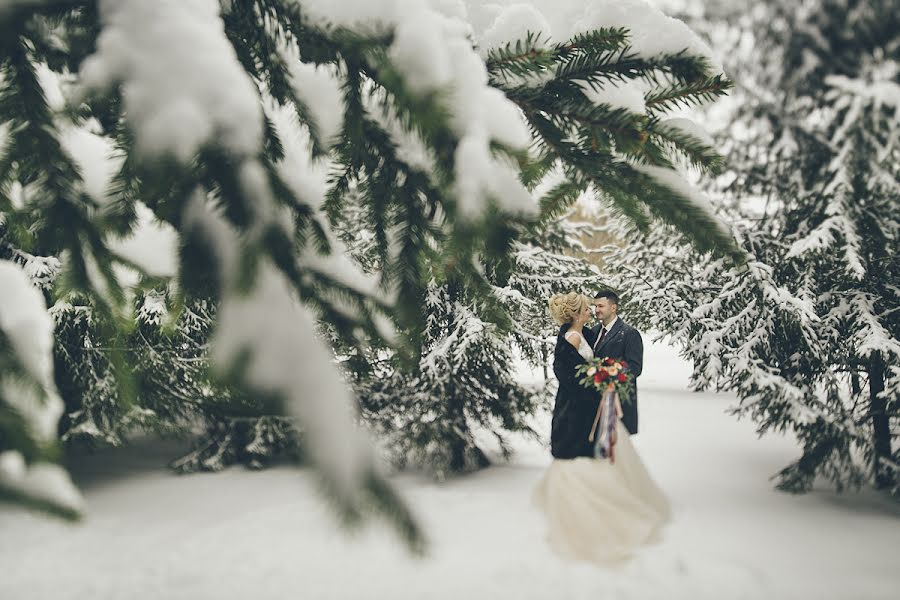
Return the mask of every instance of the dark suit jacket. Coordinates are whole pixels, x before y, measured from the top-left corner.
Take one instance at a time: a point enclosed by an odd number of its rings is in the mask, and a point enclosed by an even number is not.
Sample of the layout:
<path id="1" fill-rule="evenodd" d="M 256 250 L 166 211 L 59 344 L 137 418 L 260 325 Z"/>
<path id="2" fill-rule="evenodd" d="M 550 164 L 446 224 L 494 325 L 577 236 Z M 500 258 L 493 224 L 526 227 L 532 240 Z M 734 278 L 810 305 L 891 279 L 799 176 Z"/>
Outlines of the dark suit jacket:
<path id="1" fill-rule="evenodd" d="M 618 360 L 624 360 L 635 379 L 630 399 L 626 402 L 622 402 L 623 415 L 622 422 L 631 435 L 638 433 L 637 386 L 637 377 L 642 373 L 643 355 L 643 343 L 639 332 L 634 328 L 623 321 L 620 316 L 600 344 L 594 346 L 594 353 L 596 357 L 604 358 L 608 357 Z M 601 325 L 599 324 L 591 330 L 594 341 L 598 339 Z"/>
<path id="2" fill-rule="evenodd" d="M 593 445 L 588 439 L 600 399 L 599 392 L 582 386 L 575 370 L 578 365 L 587 362 L 564 336 L 571 326 L 567 324 L 562 326 L 558 334 L 554 355 L 553 369 L 559 383 L 554 406 L 551 433 L 551 454 L 558 459 L 572 459 L 580 456 L 593 457 Z M 589 344 L 593 345 L 594 337 L 590 330 L 586 328 L 582 332 Z"/>

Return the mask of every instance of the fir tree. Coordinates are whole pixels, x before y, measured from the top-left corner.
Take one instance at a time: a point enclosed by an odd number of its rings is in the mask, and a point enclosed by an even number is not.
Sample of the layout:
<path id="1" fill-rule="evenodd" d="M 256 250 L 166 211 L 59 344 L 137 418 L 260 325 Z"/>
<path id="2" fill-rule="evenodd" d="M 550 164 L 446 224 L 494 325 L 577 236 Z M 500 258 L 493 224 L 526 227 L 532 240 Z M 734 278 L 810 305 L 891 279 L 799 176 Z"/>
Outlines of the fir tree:
<path id="1" fill-rule="evenodd" d="M 897 243 L 900 227 L 900 146 L 898 142 L 896 112 L 900 107 L 900 87 L 896 84 L 900 65 L 900 21 L 894 3 L 881 1 L 823 0 L 789 10 L 773 7 L 773 16 L 784 28 L 757 27 L 761 44 L 769 43 L 778 68 L 759 77 L 777 91 L 771 101 L 753 102 L 753 112 L 765 116 L 770 126 L 766 147 L 770 166 L 769 184 L 752 182 L 747 189 L 773 194 L 784 211 L 776 230 L 786 244 L 784 277 L 803 282 L 798 294 L 813 301 L 820 318 L 818 338 L 822 345 L 822 380 L 836 379 L 826 390 L 831 417 L 797 427 L 805 452 L 797 464 L 781 473 L 786 489 L 808 490 L 816 473 L 841 473 L 851 480 L 862 479 L 884 489 L 897 484 L 900 418 L 895 401 L 900 395 L 900 326 L 896 309 L 900 301 L 896 283 L 900 278 Z M 834 463 L 850 462 L 859 451 L 865 460 L 858 468 L 836 469 Z M 818 123 L 806 117 L 811 110 L 822 116 Z M 791 172 L 793 177 L 779 179 L 778 172 Z"/>
<path id="2" fill-rule="evenodd" d="M 490 82 L 518 105 L 532 129 L 536 159 L 524 165 L 522 177 L 539 199 L 542 214 L 535 225 L 522 231 L 517 241 L 494 238 L 499 247 L 508 246 L 508 256 L 486 254 L 476 259 L 489 284 L 465 270 L 456 273 L 456 260 L 423 270 L 431 278 L 422 308 L 425 328 L 409 333 L 421 339 L 420 352 L 412 361 L 381 359 L 373 370 L 371 360 L 348 360 L 348 366 L 363 365 L 355 374 L 364 415 L 391 439 L 401 461 L 409 458 L 432 465 L 439 473 L 485 465 L 489 460 L 478 442 L 478 434 L 492 434 L 506 453 L 505 431 L 529 430 L 526 418 L 543 398 L 515 382 L 510 366 L 514 348 L 535 365 L 547 363 L 548 339 L 556 332 L 546 316 L 546 300 L 554 292 L 597 288 L 602 277 L 586 261 L 563 253 L 577 251 L 583 231 L 562 219 L 580 194 L 597 194 L 609 200 L 613 208 L 644 230 L 653 219 L 670 223 L 699 246 L 737 256 L 729 236 L 676 173 L 675 166 L 685 161 L 712 173 L 721 168 L 721 159 L 706 142 L 663 118 L 676 105 L 702 103 L 726 92 L 730 82 L 713 73 L 705 58 L 683 51 L 646 58 L 629 45 L 629 32 L 624 29 L 602 29 L 553 45 L 536 34 L 487 52 Z M 366 234 L 347 238 L 365 263 L 380 268 L 397 245 Z M 645 107 L 616 105 L 616 95 L 631 84 Z M 357 187 L 366 203 L 375 203 L 378 190 L 364 171 Z M 411 155 L 408 140 L 398 140 L 402 155 Z"/>
<path id="3" fill-rule="evenodd" d="M 546 299 L 553 293 L 575 289 L 589 290 L 599 285 L 600 278 L 596 268 L 582 258 L 562 253 L 586 249 L 578 241 L 592 226 L 570 221 L 568 212 L 559 218 L 541 222 L 514 244 L 508 259 L 483 267 L 494 298 L 489 305 L 477 301 L 458 281 L 439 284 L 437 276 L 431 280 L 422 310 L 426 324 L 420 355 L 412 360 L 385 347 L 367 348 L 363 356 L 345 347 L 345 365 L 359 397 L 364 421 L 370 424 L 387 443 L 397 464 L 403 466 L 410 462 L 429 467 L 437 476 L 490 465 L 489 447 L 495 445 L 505 457 L 509 454 L 507 435 L 515 431 L 538 436 L 528 422 L 539 406 L 547 401 L 546 389 L 535 389 L 516 381 L 515 362 L 519 356 L 535 366 L 545 366 L 556 330 L 546 316 Z M 351 251 L 362 263 L 378 269 L 368 235 L 354 240 L 347 238 Z"/>
<path id="4" fill-rule="evenodd" d="M 900 426 L 896 402 L 900 388 L 900 330 L 897 319 L 898 289 L 897 235 L 900 230 L 900 177 L 895 113 L 900 102 L 897 15 L 888 2 L 825 1 L 792 6 L 769 3 L 750 25 L 756 41 L 751 51 L 761 61 L 741 61 L 740 46 L 733 53 L 744 99 L 732 130 L 746 138 L 730 150 L 735 168 L 728 191 L 743 208 L 741 236 L 752 259 L 747 270 L 735 270 L 715 260 L 675 251 L 664 261 L 635 246 L 613 259 L 625 286 L 646 310 L 647 320 L 680 340 L 695 363 L 695 385 L 736 389 L 740 398 L 739 412 L 750 414 L 762 431 L 790 429 L 803 445 L 803 455 L 779 474 L 779 488 L 796 492 L 810 489 L 816 476 L 824 476 L 839 489 L 866 483 L 896 492 Z M 672 237 L 661 230 L 650 243 L 671 247 Z"/>
<path id="5" fill-rule="evenodd" d="M 547 315 L 547 300 L 554 294 L 577 290 L 589 294 L 607 284 L 600 270 L 588 260 L 595 250 L 584 243 L 598 230 L 592 223 L 576 220 L 575 213 L 570 211 L 555 219 L 547 219 L 518 242 L 514 248 L 510 272 L 505 274 L 501 268 L 494 272 L 498 279 L 494 291 L 503 301 L 512 323 L 512 341 L 524 359 L 533 365 L 543 368 L 544 380 L 548 378 L 547 370 L 558 329 L 556 325 Z"/>
<path id="6" fill-rule="evenodd" d="M 504 452 L 508 451 L 501 431 L 531 431 L 524 419 L 534 412 L 536 396 L 517 385 L 512 376 L 513 355 L 508 336 L 494 323 L 482 319 L 461 287 L 453 285 L 439 286 L 435 283 L 430 286 L 424 309 L 426 324 L 421 358 L 412 370 L 396 368 L 386 377 L 372 378 L 363 389 L 362 402 L 364 416 L 370 416 L 395 441 L 396 457 L 401 464 L 410 459 L 429 465 L 438 473 L 487 466 L 489 460 L 476 439 L 479 434 L 494 434 Z"/>
<path id="7" fill-rule="evenodd" d="M 650 213 L 669 220 L 703 244 L 727 252 L 733 247 L 672 174 L 673 154 L 713 167 L 718 159 L 704 143 L 662 125 L 655 116 L 672 104 L 717 96 L 729 85 L 702 59 L 682 51 L 646 58 L 630 52 L 626 30 L 602 30 L 539 51 L 535 37 L 481 62 L 460 28 L 445 27 L 447 17 L 424 5 L 375 27 L 360 25 L 339 6 L 270 0 L 237 0 L 218 3 L 127 2 L 11 2 L 0 13 L 0 112 L 6 138 L 0 161 L 0 203 L 12 247 L 34 256 L 61 256 L 63 266 L 53 300 L 82 295 L 107 339 L 119 342 L 136 328 L 129 290 L 116 273 L 120 265 L 141 271 L 138 291 L 158 290 L 160 282 L 146 265 L 115 250 L 112 238 L 134 230 L 141 203 L 177 234 L 180 247 L 177 275 L 176 307 L 206 298 L 216 306 L 216 325 L 209 347 L 215 380 L 266 407 L 266 414 L 290 414 L 302 421 L 304 452 L 343 516 L 352 523 L 371 510 L 385 514 L 413 544 L 421 540 L 411 515 L 377 471 L 369 449 L 355 438 L 334 398 L 349 399 L 327 347 L 315 335 L 315 320 L 326 323 L 343 344 L 361 349 L 370 341 L 391 337 L 390 320 L 412 334 L 411 352 L 427 347 L 427 322 L 420 310 L 434 276 L 453 302 L 482 306 L 491 320 L 501 312 L 483 265 L 505 260 L 535 208 L 515 166 L 533 183 L 557 163 L 566 168 L 571 187 L 608 193 L 624 212 L 642 224 Z M 341 219 L 349 190 L 358 190 L 380 269 L 369 278 L 348 262 L 330 226 Z M 72 128 L 104 139 L 116 151 L 115 176 L 98 194 L 61 133 Z M 641 78 L 648 82 L 648 116 L 591 103 L 579 80 L 598 93 L 606 82 Z M 164 382 L 135 376 L 126 347 L 114 342 L 105 358 L 122 406 L 139 405 L 142 392 Z M 75 82 L 67 103 L 51 107 L 45 89 L 47 72 Z M 515 105 L 522 109 L 542 151 L 537 161 L 528 158 L 529 133 L 515 114 Z M 324 200 L 314 176 L 324 160 L 333 165 Z M 516 75 L 550 74 L 546 86 L 519 85 Z M 401 152 L 396 138 L 416 140 L 423 150 L 415 155 Z M 445 45 L 447 54 L 422 54 L 425 39 Z M 422 70 L 422 55 L 436 62 Z M 486 68 L 493 90 L 480 78 Z"/>

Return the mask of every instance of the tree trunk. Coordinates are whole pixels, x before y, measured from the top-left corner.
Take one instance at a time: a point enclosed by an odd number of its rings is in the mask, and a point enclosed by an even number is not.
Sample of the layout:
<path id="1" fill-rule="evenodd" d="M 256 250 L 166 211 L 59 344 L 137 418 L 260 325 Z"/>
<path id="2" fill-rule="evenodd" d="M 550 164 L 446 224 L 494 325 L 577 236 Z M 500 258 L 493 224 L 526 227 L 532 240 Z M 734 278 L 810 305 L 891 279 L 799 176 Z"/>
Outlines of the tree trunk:
<path id="1" fill-rule="evenodd" d="M 545 345 L 542 345 L 541 350 L 542 361 L 543 375 L 544 381 L 546 382 L 549 376 L 548 369 L 548 363 L 549 357 L 547 349 Z"/>
<path id="2" fill-rule="evenodd" d="M 882 458 L 887 460 L 891 459 L 891 440 L 886 401 L 883 397 L 879 397 L 885 386 L 885 365 L 879 352 L 873 352 L 870 357 L 868 366 L 870 401 L 870 409 L 869 413 L 872 419 L 875 456 L 875 476 L 876 488 L 883 489 L 891 485 L 892 474 L 888 467 L 880 463 Z"/>
<path id="3" fill-rule="evenodd" d="M 460 472 L 466 469 L 466 455 L 467 441 L 464 434 L 468 430 L 466 420 L 465 409 L 466 399 L 451 383 L 445 390 L 446 395 L 443 399 L 447 408 L 447 417 L 454 430 L 449 439 L 449 470 L 453 472 Z M 462 297 L 462 288 L 458 281 L 450 277 L 447 283 L 448 302 L 452 305 L 459 301 Z M 452 331 L 455 325 L 455 311 L 450 311 L 448 322 L 446 327 L 446 331 Z"/>
<path id="4" fill-rule="evenodd" d="M 466 426 L 463 400 L 454 394 L 452 397 L 447 399 L 448 403 L 448 416 L 451 422 L 456 424 L 454 434 L 450 438 L 450 458 L 449 469 L 453 472 L 463 472 L 466 468 L 466 449 L 467 445 L 464 433 L 466 430 Z"/>

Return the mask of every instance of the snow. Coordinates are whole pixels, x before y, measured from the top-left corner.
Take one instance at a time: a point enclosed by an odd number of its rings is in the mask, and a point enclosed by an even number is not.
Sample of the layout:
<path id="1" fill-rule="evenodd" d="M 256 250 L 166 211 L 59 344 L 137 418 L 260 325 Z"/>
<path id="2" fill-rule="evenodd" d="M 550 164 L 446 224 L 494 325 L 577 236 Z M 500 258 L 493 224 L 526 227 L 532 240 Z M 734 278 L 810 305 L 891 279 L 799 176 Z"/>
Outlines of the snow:
<path id="1" fill-rule="evenodd" d="M 245 361 L 244 383 L 256 393 L 278 398 L 287 413 L 299 417 L 304 429 L 305 450 L 331 488 L 344 505 L 359 510 L 363 480 L 377 471 L 365 435 L 356 428 L 352 420 L 354 400 L 333 360 L 332 352 L 316 334 L 315 317 L 309 308 L 299 303 L 289 282 L 267 259 L 259 259 L 253 288 L 245 292 L 236 288 L 237 268 L 241 244 L 237 234 L 220 215 L 211 209 L 198 192 L 189 204 L 184 215 L 185 229 L 203 237 L 218 259 L 225 290 L 218 316 L 217 328 L 211 343 L 211 356 L 214 367 L 226 373 Z"/>
<path id="2" fill-rule="evenodd" d="M 332 352 L 315 333 L 316 322 L 313 313 L 295 300 L 289 284 L 281 273 L 266 261 L 259 266 L 255 288 L 245 295 L 232 295 L 225 298 L 220 308 L 218 325 L 212 344 L 212 360 L 217 367 L 227 372 L 244 356 L 247 361 L 246 379 L 251 387 L 261 393 L 274 394 L 283 400 L 287 411 L 300 418 L 304 428 L 305 448 L 322 470 L 335 480 L 339 493 L 352 497 L 361 479 L 373 466 L 365 439 L 351 422 L 351 407 L 355 406 L 354 400 L 333 360 Z"/>
<path id="3" fill-rule="evenodd" d="M 481 0 L 466 0 L 477 43 L 486 47 L 495 46 L 502 35 L 518 35 L 523 37 L 526 29 L 539 24 L 545 28 L 542 32 L 554 42 L 562 42 L 576 35 L 601 27 L 626 27 L 631 31 L 630 44 L 637 56 L 652 58 L 663 53 L 677 53 L 685 50 L 708 59 L 714 74 L 723 72 L 723 67 L 707 43 L 681 21 L 666 15 L 656 7 L 643 0 L 533 0 L 526 2 L 511 0 L 499 0 L 484 6 Z"/>
<path id="4" fill-rule="evenodd" d="M 38 81 L 43 91 L 47 104 L 51 112 L 58 112 L 64 109 L 66 103 L 59 75 L 50 70 L 48 66 L 44 64 L 37 64 L 35 70 Z"/>
<path id="5" fill-rule="evenodd" d="M 851 335 L 849 341 L 856 350 L 860 356 L 869 356 L 873 353 L 878 352 L 884 357 L 900 357 L 900 341 L 895 337 L 883 326 L 878 317 L 879 311 L 875 304 L 875 299 L 869 294 L 863 292 L 849 293 L 848 300 L 856 317 L 854 321 L 861 323 L 862 327 Z"/>
<path id="6" fill-rule="evenodd" d="M 0 398 L 21 415 L 28 427 L 28 432 L 37 444 L 50 444 L 56 439 L 57 424 L 64 409 L 63 403 L 57 393 L 53 377 L 53 322 L 46 309 L 43 296 L 31 283 L 23 270 L 10 261 L 0 260 L 0 289 L 4 290 L 0 298 L 0 327 L 22 367 L 39 387 L 39 391 L 19 379 L 0 372 Z M 31 498 L 45 500 L 76 510 L 80 507 L 80 496 L 63 469 L 57 466 L 39 462 L 26 466 L 23 455 L 16 451 L 10 450 L 0 454 L 0 491 L 6 489 Z"/>
<path id="7" fill-rule="evenodd" d="M 52 503 L 76 512 L 81 510 L 84 502 L 80 493 L 74 485 L 68 473 L 61 466 L 45 462 L 38 462 L 26 467 L 24 459 L 18 451 L 7 451 L 0 454 L 0 491 L 4 488 L 10 489 L 31 499 Z"/>
<path id="8" fill-rule="evenodd" d="M 33 285 L 43 290 L 49 290 L 52 286 L 61 269 L 61 264 L 60 260 L 53 256 L 46 257 L 40 256 L 35 256 L 20 250 L 14 250 L 15 260 L 21 267 Z"/>
<path id="9" fill-rule="evenodd" d="M 607 82 L 603 88 L 593 86 L 587 82 L 583 81 L 578 82 L 586 97 L 595 105 L 610 105 L 613 109 L 622 108 L 634 113 L 646 114 L 645 94 L 652 88 L 649 84 L 642 80 L 635 79 L 622 82 Z"/>
<path id="10" fill-rule="evenodd" d="M 498 91 L 490 87 L 484 62 L 474 49 L 470 39 L 472 27 L 464 18 L 467 13 L 459 2 L 427 2 L 411 0 L 394 0 L 331 2 L 324 0 L 297 0 L 309 22 L 324 27 L 331 26 L 351 28 L 364 34 L 393 29 L 395 34 L 387 54 L 411 91 L 423 95 L 440 91 L 450 117 L 450 124 L 459 141 L 456 159 L 456 187 L 459 198 L 457 209 L 460 217 L 467 220 L 476 220 L 483 214 L 492 199 L 512 213 L 535 214 L 538 206 L 506 165 L 494 157 L 490 147 L 492 141 L 523 151 L 531 141 L 525 121 L 514 104 Z M 500 174 L 497 181 L 492 175 L 495 171 Z"/>
<path id="11" fill-rule="evenodd" d="M 43 296 L 30 282 L 24 271 L 13 263 L 0 259 L 0 289 L 4 290 L 0 298 L 0 328 L 7 338 L 23 367 L 32 378 L 41 385 L 48 397 L 45 403 L 30 393 L 9 394 L 9 388 L 14 382 L 3 379 L 4 399 L 22 412 L 38 439 L 49 440 L 55 437 L 57 422 L 62 413 L 62 402 L 56 395 L 53 380 L 52 341 L 53 323 L 47 312 Z"/>
<path id="12" fill-rule="evenodd" d="M 318 130 L 321 139 L 326 148 L 335 142 L 340 134 L 343 126 L 343 95 L 340 82 L 332 68 L 300 62 L 299 57 L 288 53 L 287 58 L 290 70 L 292 88 L 297 96 L 310 109 L 310 116 Z"/>
<path id="13" fill-rule="evenodd" d="M 145 296 L 138 311 L 138 320 L 142 323 L 152 324 L 158 326 L 163 322 L 168 314 L 168 310 L 165 303 L 165 294 L 155 291 L 150 291 Z"/>
<path id="14" fill-rule="evenodd" d="M 311 141 L 307 128 L 301 126 L 293 108 L 271 104 L 266 106 L 266 115 L 273 122 L 284 151 L 284 159 L 277 164 L 278 173 L 301 202 L 313 208 L 318 208 L 324 199 L 328 189 L 328 177 L 331 163 L 324 160 L 313 160 L 311 152 Z"/>
<path id="15" fill-rule="evenodd" d="M 102 0 L 99 5 L 103 27 L 97 42 L 97 51 L 82 64 L 80 74 L 85 93 L 121 83 L 127 119 L 135 131 L 137 149 L 149 156 L 171 155 L 186 163 L 204 144 L 215 143 L 239 156 L 255 155 L 260 151 L 262 140 L 262 117 L 257 90 L 239 62 L 232 46 L 225 36 L 217 0 L 166 0 L 150 3 L 139 0 Z"/>
<path id="16" fill-rule="evenodd" d="M 696 206 L 706 212 L 709 218 L 725 235 L 730 236 L 730 231 L 716 215 L 713 206 L 707 197 L 683 178 L 677 171 L 668 168 L 642 164 L 632 164 L 632 168 L 653 178 L 659 184 L 667 187 L 682 196 L 688 199 Z"/>
<path id="17" fill-rule="evenodd" d="M 900 85 L 891 80 L 867 81 L 852 79 L 842 75 L 830 75 L 825 78 L 826 84 L 844 93 L 863 98 L 874 102 L 876 106 L 889 105 L 900 111 Z M 897 77 L 896 72 L 892 76 Z"/>
<path id="18" fill-rule="evenodd" d="M 293 231 L 293 215 L 288 208 L 277 204 L 270 182 L 268 173 L 259 160 L 245 160 L 237 168 L 237 180 L 243 196 L 247 201 L 249 210 L 252 214 L 253 225 L 250 229 L 253 235 L 258 235 L 263 228 L 272 225 L 281 228 L 284 235 L 289 237 Z"/>
<path id="19" fill-rule="evenodd" d="M 9 136 L 11 128 L 9 122 L 0 123 L 0 155 L 3 155 L 6 151 L 7 146 L 10 140 L 10 136 Z M 3 79 L 4 78 L 0 77 L 0 85 L 4 84 L 3 83 Z"/>
<path id="20" fill-rule="evenodd" d="M 385 302 L 394 302 L 396 291 L 389 292 L 380 288 L 380 281 L 378 273 L 367 274 L 350 258 L 350 254 L 345 244 L 327 229 L 331 254 L 319 254 L 314 248 L 307 248 L 298 260 L 298 264 L 306 269 L 317 272 L 342 285 L 369 297 L 380 296 Z M 346 303 L 339 299 L 335 303 L 338 307 Z"/>
<path id="21" fill-rule="evenodd" d="M 517 174 L 512 165 L 505 164 L 492 157 L 484 139 L 476 136 L 468 136 L 461 141 L 457 148 L 455 155 L 456 170 L 459 175 L 457 182 L 457 208 L 464 218 L 477 216 L 484 206 L 483 199 L 485 194 L 510 213 L 536 214 L 537 206 L 526 188 L 520 184 Z"/>
<path id="22" fill-rule="evenodd" d="M 99 124 L 93 121 L 88 123 L 86 127 L 65 126 L 61 128 L 59 139 L 61 145 L 66 152 L 77 164 L 83 180 L 86 193 L 100 206 L 106 205 L 109 200 L 108 194 L 110 184 L 115 174 L 119 170 L 124 159 L 123 155 L 115 153 L 114 145 L 110 139 L 97 134 L 91 130 L 95 127 L 99 128 Z"/>
<path id="23" fill-rule="evenodd" d="M 311 208 L 326 235 L 331 252 L 327 255 L 320 254 L 311 246 L 306 247 L 298 262 L 304 268 L 313 270 L 365 295 L 374 295 L 385 297 L 385 291 L 379 289 L 379 279 L 377 274 L 367 275 L 351 259 L 345 244 L 335 236 L 320 210 L 328 188 L 329 169 L 332 162 L 312 159 L 309 132 L 305 127 L 301 127 L 295 113 L 288 107 L 269 106 L 266 112 L 274 124 L 284 150 L 284 159 L 276 165 L 280 175 L 300 200 Z"/>
<path id="24" fill-rule="evenodd" d="M 844 199 L 848 197 L 846 188 L 842 185 L 834 196 L 830 199 L 825 212 L 826 218 L 819 224 L 792 243 L 786 255 L 787 258 L 792 258 L 831 247 L 835 240 L 836 233 L 843 237 L 846 242 L 844 250 L 844 258 L 848 272 L 858 279 L 862 279 L 867 274 L 860 255 L 860 240 L 853 222 L 846 217 L 847 209 Z"/>
<path id="25" fill-rule="evenodd" d="M 74 457 L 72 470 L 88 501 L 85 523 L 72 527 L 10 507 L 0 508 L 0 561 L 5 567 L 0 583 L 0 597 L 63 600 L 90 597 L 168 598 L 178 600 L 279 599 L 291 594 L 309 598 L 459 599 L 468 598 L 665 600 L 748 599 L 886 600 L 895 598 L 900 579 L 894 555 L 900 535 L 900 509 L 872 493 L 835 493 L 821 488 L 800 497 L 776 492 L 767 478 L 800 452 L 796 443 L 774 435 L 758 441 L 751 421 L 737 421 L 723 412 L 736 398 L 726 394 L 687 392 L 689 367 L 667 346 L 648 342 L 641 384 L 641 433 L 633 439 L 648 468 L 673 503 L 674 519 L 659 545 L 648 548 L 624 568 L 609 569 L 561 562 L 545 547 L 542 516 L 531 506 L 530 495 L 550 460 L 548 449 L 530 440 L 517 440 L 515 460 L 468 476 L 438 482 L 415 473 L 396 474 L 391 479 L 415 508 L 432 542 L 425 559 L 412 558 L 382 525 L 373 525 L 351 536 L 339 533 L 332 512 L 316 492 L 317 480 L 311 472 L 283 466 L 259 472 L 234 467 L 215 474 L 176 476 L 164 464 L 185 447 L 173 442 L 138 442 L 134 446 Z M 542 432 L 549 428 L 549 414 L 535 420 Z M 524 372 L 523 379 L 539 381 L 539 372 Z"/>
<path id="26" fill-rule="evenodd" d="M 687 118 L 672 118 L 663 120 L 660 124 L 661 126 L 675 129 L 696 139 L 711 148 L 715 148 L 716 144 L 711 135 L 700 125 L 697 122 Z"/>
<path id="27" fill-rule="evenodd" d="M 221 273 L 233 276 L 237 273 L 240 249 L 236 232 L 225 219 L 220 209 L 207 202 L 202 191 L 197 189 L 185 206 L 183 217 L 184 224 L 183 231 L 185 235 L 197 235 L 203 239 L 213 254 L 218 264 Z"/>
<path id="28" fill-rule="evenodd" d="M 524 3 L 516 3 L 498 11 L 492 23 L 479 38 L 478 42 L 482 55 L 487 56 L 487 50 L 504 47 L 511 42 L 514 46 L 516 41 L 524 39 L 528 33 L 543 34 L 540 38 L 544 46 L 549 46 L 549 37 L 552 32 L 550 25 L 542 13 L 534 6 Z"/>
<path id="29" fill-rule="evenodd" d="M 121 257 L 130 261 L 150 275 L 158 277 L 173 277 L 177 274 L 179 241 L 177 233 L 171 225 L 157 220 L 153 212 L 141 202 L 135 202 L 137 223 L 132 233 L 124 238 L 111 240 L 109 244 L 110 249 Z"/>
<path id="30" fill-rule="evenodd" d="M 412 91 L 420 94 L 438 90 L 450 84 L 452 76 L 451 49 L 444 36 L 434 34 L 442 29 L 443 16 L 424 7 L 419 10 L 415 10 L 411 18 L 404 18 L 396 25 L 393 42 L 389 50 L 389 56 L 392 62 L 404 75 Z"/>
<path id="31" fill-rule="evenodd" d="M 383 100 L 383 94 L 374 94 L 368 98 L 367 109 L 371 118 L 378 123 L 381 128 L 388 133 L 394 146 L 397 159 L 412 169 L 416 170 L 431 176 L 435 169 L 435 158 L 431 149 L 414 130 L 406 129 L 394 111 L 384 109 L 374 105 L 377 100 L 380 104 Z"/>
<path id="32" fill-rule="evenodd" d="M 314 25 L 320 27 L 344 27 L 370 33 L 382 31 L 399 19 L 398 13 L 402 7 L 400 2 L 389 0 L 345 0 L 337 3 L 332 0 L 292 0 L 300 6 L 304 18 Z"/>

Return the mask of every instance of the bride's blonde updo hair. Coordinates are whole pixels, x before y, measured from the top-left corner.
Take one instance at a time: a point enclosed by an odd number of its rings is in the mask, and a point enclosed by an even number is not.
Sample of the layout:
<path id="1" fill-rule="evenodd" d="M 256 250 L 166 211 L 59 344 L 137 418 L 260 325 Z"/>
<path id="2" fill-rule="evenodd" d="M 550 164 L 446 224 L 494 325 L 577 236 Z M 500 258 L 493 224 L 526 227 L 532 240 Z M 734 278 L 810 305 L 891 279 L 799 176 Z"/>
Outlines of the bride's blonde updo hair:
<path id="1" fill-rule="evenodd" d="M 573 322 L 576 316 L 582 311 L 590 306 L 590 301 L 585 295 L 575 292 L 571 292 L 564 294 L 556 294 L 551 297 L 549 301 L 549 311 L 552 318 L 560 325 Z"/>

